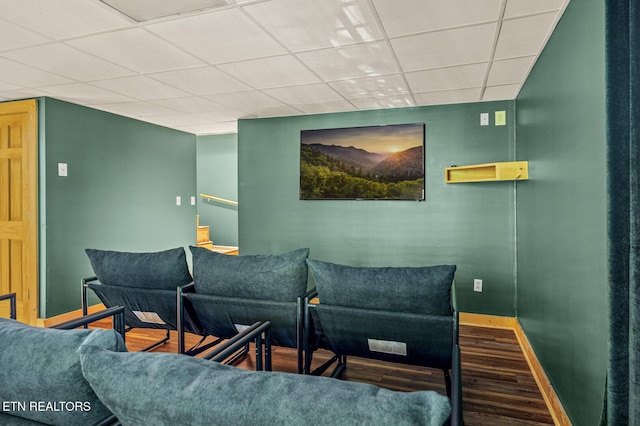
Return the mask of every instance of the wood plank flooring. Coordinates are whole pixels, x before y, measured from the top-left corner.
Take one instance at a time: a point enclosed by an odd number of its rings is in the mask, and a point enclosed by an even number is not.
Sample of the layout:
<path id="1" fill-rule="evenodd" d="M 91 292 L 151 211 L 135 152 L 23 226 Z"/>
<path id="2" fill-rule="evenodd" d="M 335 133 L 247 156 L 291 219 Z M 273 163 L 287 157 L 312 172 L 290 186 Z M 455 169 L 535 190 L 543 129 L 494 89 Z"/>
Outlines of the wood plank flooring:
<path id="1" fill-rule="evenodd" d="M 553 421 L 512 330 L 462 325 L 460 329 L 464 420 L 466 426 L 541 425 L 554 425 Z M 432 369 L 350 357 L 342 379 L 368 383 L 399 391 L 434 390 L 444 395 L 445 389 L 442 371 Z M 127 334 L 127 345 L 130 351 L 137 351 L 163 336 L 165 331 L 135 329 Z M 273 370 L 295 373 L 297 360 L 295 351 L 289 348 L 273 347 Z M 173 332 L 171 340 L 153 351 L 158 352 L 176 352 L 177 338 Z M 327 351 L 318 351 L 314 356 L 314 366 L 319 364 L 329 356 Z M 254 369 L 253 354 L 238 365 L 241 368 Z M 187 347 L 199 341 L 199 336 L 187 336 Z M 110 322 L 99 323 L 99 327 L 110 327 Z"/>

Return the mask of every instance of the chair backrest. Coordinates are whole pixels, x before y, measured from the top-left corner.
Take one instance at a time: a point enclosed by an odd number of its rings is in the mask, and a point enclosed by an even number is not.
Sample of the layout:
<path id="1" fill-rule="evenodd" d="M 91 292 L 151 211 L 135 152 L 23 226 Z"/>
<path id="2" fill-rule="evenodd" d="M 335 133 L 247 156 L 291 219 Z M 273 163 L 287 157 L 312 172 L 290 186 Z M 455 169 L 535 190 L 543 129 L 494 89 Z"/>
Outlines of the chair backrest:
<path id="1" fill-rule="evenodd" d="M 184 251 L 182 247 L 158 252 L 137 253 L 87 249 L 86 252 L 96 275 L 95 279 L 83 279 L 83 290 L 89 288 L 94 291 L 103 304 L 108 307 L 121 305 L 125 307 L 125 319 L 127 326 L 135 328 L 153 328 L 177 330 L 177 288 L 189 284 L 192 280 Z M 197 321 L 188 316 L 184 322 L 187 331 L 199 334 L 200 330 Z M 86 308 L 86 297 L 83 292 L 83 309 Z"/>
<path id="2" fill-rule="evenodd" d="M 308 259 L 308 263 L 315 280 L 320 303 L 309 305 L 313 326 L 319 345 L 328 349 L 339 355 L 349 355 L 447 369 L 451 367 L 452 347 L 457 341 L 456 314 L 453 309 L 452 286 L 456 268 L 453 264 L 423 267 L 353 267 Z"/>
<path id="3" fill-rule="evenodd" d="M 183 295 L 191 305 L 204 329 L 210 334 L 225 338 L 231 337 L 244 327 L 258 321 L 270 321 L 272 341 L 275 345 L 297 348 L 300 328 L 299 320 L 301 316 L 300 300 L 306 292 L 308 271 L 306 262 L 309 252 L 306 248 L 292 251 L 278 255 L 255 255 L 229 256 L 198 247 L 190 247 L 193 257 L 193 275 L 195 292 Z"/>

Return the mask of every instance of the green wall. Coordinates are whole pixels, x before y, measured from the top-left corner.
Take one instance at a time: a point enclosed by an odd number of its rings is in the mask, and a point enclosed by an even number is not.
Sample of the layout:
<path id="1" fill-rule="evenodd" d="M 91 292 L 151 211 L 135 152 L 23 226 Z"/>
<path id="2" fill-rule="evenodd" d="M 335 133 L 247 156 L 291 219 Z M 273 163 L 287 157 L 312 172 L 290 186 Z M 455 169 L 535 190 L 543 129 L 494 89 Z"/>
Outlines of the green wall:
<path id="1" fill-rule="evenodd" d="M 239 245 L 241 254 L 276 253 L 301 247 L 310 247 L 312 258 L 351 265 L 412 266 L 454 263 L 459 267 L 456 276 L 459 306 L 463 311 L 511 316 L 515 315 L 515 195 L 513 182 L 444 184 L 444 169 L 448 166 L 514 160 L 514 101 L 502 102 L 407 108 L 263 119 L 240 120 L 238 136 L 239 208 Z M 299 201 L 299 130 L 421 122 L 426 123 L 426 201 Z M 508 126 L 480 126 L 480 112 L 507 111 Z M 474 278 L 484 279 L 484 293 L 472 292 Z"/>
<path id="2" fill-rule="evenodd" d="M 237 159 L 237 134 L 197 136 L 197 186 L 198 194 L 203 193 L 231 200 L 237 201 L 238 193 L 237 178 L 238 174 Z M 210 225 L 210 238 L 216 245 L 238 246 L 238 206 L 227 204 L 198 197 L 197 211 L 200 216 L 200 225 Z"/>
<path id="3" fill-rule="evenodd" d="M 538 357 L 574 424 L 579 425 L 593 425 L 598 423 L 602 402 L 607 360 L 607 262 L 605 92 L 604 67 L 604 5 L 598 0 L 572 1 L 517 99 L 517 157 L 529 161 L 531 181 L 519 188 L 517 199 L 518 249 L 517 315 Z"/>
<path id="4" fill-rule="evenodd" d="M 41 317 L 48 317 L 80 308 L 80 279 L 93 273 L 84 251 L 85 247 L 126 251 L 156 251 L 193 244 L 195 240 L 195 226 L 196 206 L 190 205 L 190 196 L 196 196 L 196 139 L 194 135 L 173 130 L 53 99 L 40 99 L 40 257 Z M 68 164 L 68 177 L 57 177 L 57 165 L 60 161 Z M 176 206 L 176 196 L 182 196 L 182 206 Z"/>

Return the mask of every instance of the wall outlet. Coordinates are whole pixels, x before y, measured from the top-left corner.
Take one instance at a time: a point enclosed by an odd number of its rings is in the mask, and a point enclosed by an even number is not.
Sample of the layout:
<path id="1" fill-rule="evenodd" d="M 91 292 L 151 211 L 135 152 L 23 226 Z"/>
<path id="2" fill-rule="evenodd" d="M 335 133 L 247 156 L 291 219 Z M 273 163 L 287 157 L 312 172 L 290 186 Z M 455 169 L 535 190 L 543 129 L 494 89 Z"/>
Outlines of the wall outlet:
<path id="1" fill-rule="evenodd" d="M 482 279 L 474 279 L 474 291 L 477 292 L 482 292 L 483 290 L 483 283 Z"/>

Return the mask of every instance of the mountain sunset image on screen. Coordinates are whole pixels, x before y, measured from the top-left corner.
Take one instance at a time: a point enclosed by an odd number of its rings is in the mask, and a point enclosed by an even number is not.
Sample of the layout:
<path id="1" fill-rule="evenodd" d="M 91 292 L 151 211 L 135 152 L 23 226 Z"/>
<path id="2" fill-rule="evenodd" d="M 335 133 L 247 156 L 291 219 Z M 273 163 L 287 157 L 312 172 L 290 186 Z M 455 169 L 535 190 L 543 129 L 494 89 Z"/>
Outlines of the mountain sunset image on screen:
<path id="1" fill-rule="evenodd" d="M 424 123 L 419 123 L 345 128 L 306 130 L 301 130 L 300 171 L 300 198 L 304 200 L 331 199 L 398 200 L 424 200 Z"/>

